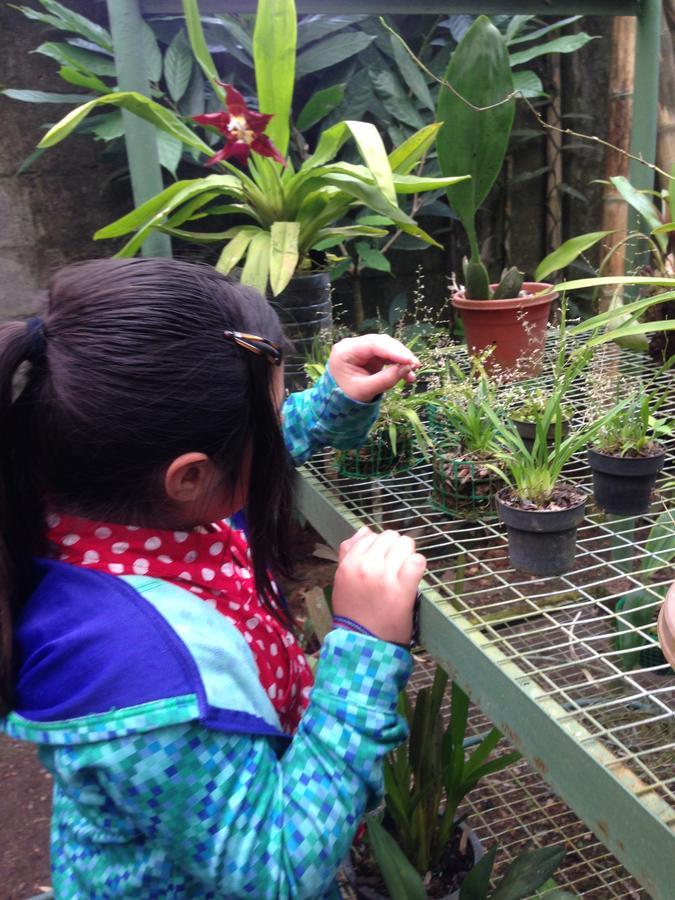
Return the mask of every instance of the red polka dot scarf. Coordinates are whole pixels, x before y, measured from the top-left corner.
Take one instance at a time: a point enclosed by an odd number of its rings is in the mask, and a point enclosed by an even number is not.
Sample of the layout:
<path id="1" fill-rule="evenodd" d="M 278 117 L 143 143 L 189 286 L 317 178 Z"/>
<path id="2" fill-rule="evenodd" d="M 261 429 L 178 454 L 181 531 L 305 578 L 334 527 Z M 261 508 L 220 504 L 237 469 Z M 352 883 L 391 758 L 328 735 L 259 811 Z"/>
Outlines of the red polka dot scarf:
<path id="1" fill-rule="evenodd" d="M 284 732 L 293 733 L 306 706 L 313 681 L 308 663 L 294 636 L 262 603 L 255 588 L 250 561 L 250 551 L 244 532 L 234 527 L 228 520 L 189 531 L 169 531 L 105 523 L 54 513 L 47 518 L 47 535 L 52 556 L 68 563 L 119 575 L 147 575 L 165 580 L 189 590 L 229 619 L 243 635 L 253 653 L 259 672 L 260 680 L 277 712 Z"/>

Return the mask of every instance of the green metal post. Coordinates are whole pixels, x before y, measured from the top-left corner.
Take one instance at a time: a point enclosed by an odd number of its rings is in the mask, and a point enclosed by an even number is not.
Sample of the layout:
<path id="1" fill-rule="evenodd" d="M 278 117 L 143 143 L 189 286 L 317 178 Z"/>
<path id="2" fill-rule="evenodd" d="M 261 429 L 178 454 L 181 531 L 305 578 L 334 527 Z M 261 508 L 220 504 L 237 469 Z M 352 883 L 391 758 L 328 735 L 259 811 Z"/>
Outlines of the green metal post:
<path id="1" fill-rule="evenodd" d="M 145 54 L 142 35 L 143 23 L 137 0 L 107 0 L 108 13 L 113 41 L 118 84 L 121 91 L 135 91 L 150 97 L 150 86 L 145 64 Z M 163 186 L 154 126 L 124 109 L 122 115 L 134 203 L 138 206 L 161 191 Z M 171 243 L 168 235 L 153 230 L 143 245 L 142 252 L 144 256 L 172 256 Z"/>
<path id="2" fill-rule="evenodd" d="M 659 85 L 660 41 L 662 4 L 661 0 L 642 0 L 641 11 L 637 18 L 632 130 L 630 148 L 632 154 L 651 163 L 655 163 L 657 132 Z M 652 189 L 654 182 L 654 171 L 636 160 L 630 160 L 629 179 L 632 185 L 639 189 Z"/>

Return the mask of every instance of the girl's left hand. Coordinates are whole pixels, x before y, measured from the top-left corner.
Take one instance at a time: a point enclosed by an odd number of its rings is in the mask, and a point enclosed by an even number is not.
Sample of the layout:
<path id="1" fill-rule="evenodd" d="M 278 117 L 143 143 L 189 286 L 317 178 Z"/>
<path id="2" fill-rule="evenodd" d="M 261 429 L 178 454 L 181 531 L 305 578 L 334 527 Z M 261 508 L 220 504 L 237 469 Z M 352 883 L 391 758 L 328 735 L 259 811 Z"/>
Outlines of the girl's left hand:
<path id="1" fill-rule="evenodd" d="M 328 361 L 330 372 L 337 384 L 349 398 L 362 402 L 369 402 L 401 380 L 411 383 L 415 381 L 415 370 L 421 365 L 417 357 L 400 342 L 385 334 L 369 334 L 352 338 L 347 338 L 334 345 Z"/>

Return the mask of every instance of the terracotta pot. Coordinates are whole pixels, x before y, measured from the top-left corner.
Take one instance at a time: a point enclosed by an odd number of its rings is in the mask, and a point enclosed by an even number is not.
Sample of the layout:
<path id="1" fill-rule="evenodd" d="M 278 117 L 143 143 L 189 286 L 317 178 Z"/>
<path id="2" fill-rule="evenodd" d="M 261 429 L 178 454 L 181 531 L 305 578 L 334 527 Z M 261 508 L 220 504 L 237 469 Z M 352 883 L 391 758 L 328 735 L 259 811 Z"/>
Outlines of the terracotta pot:
<path id="1" fill-rule="evenodd" d="M 515 299 L 495 300 L 474 300 L 466 299 L 462 290 L 452 297 L 452 306 L 460 311 L 469 353 L 477 354 L 491 347 L 495 347 L 486 362 L 487 371 L 493 371 L 497 367 L 501 372 L 520 378 L 530 378 L 540 371 L 543 359 L 547 326 L 552 302 L 559 296 L 552 285 L 547 283 L 525 282 L 521 289 L 533 295 Z M 490 285 L 493 290 L 497 285 Z"/>

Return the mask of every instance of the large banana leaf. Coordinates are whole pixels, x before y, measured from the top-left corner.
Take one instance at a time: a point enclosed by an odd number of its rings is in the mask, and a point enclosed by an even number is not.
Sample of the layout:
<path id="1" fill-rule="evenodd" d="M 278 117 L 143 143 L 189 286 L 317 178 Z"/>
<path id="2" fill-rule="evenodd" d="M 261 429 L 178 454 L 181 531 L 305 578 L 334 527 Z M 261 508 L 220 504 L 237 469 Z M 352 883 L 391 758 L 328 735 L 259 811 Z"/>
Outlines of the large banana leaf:
<path id="1" fill-rule="evenodd" d="M 475 110 L 447 88 L 441 87 L 436 118 L 444 123 L 437 138 L 439 164 L 445 176 L 470 175 L 470 180 L 447 189 L 448 197 L 466 229 L 474 259 L 479 257 L 474 218 L 475 213 L 487 195 L 502 167 L 515 114 L 515 98 L 502 103 L 513 90 L 513 82 L 507 49 L 503 37 L 486 16 L 480 16 L 465 34 L 452 55 L 445 77 L 458 93 L 475 107 L 481 108 L 501 104 L 491 109 Z"/>
<path id="2" fill-rule="evenodd" d="M 291 105 L 295 75 L 297 28 L 297 19 L 294 0 L 259 0 L 256 16 L 253 45 L 257 92 L 260 111 L 274 116 L 265 132 L 284 157 L 288 149 Z"/>
<path id="3" fill-rule="evenodd" d="M 48 148 L 58 143 L 70 134 L 88 114 L 98 107 L 109 105 L 121 107 L 150 122 L 163 131 L 208 156 L 212 155 L 212 149 L 201 139 L 173 112 L 137 92 L 121 92 L 103 95 L 80 106 L 70 112 L 53 126 L 49 130 L 38 144 L 39 148 Z"/>

